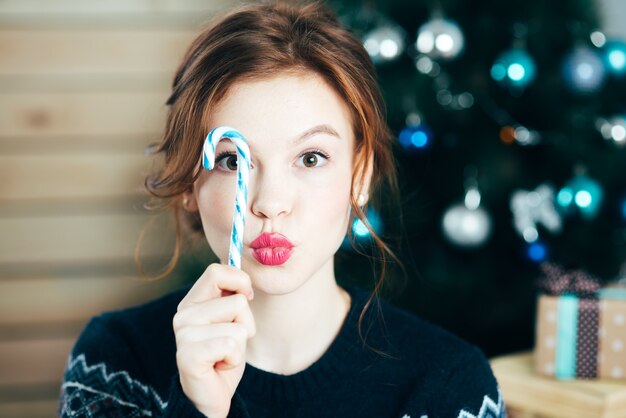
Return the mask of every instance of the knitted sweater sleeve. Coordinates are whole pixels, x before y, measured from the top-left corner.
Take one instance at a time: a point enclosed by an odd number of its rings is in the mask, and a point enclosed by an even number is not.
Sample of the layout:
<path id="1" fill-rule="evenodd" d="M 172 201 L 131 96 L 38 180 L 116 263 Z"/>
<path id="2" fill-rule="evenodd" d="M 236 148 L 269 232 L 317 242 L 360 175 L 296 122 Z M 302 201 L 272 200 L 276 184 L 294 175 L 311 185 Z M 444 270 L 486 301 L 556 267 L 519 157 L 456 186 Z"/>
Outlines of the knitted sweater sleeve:
<path id="1" fill-rule="evenodd" d="M 438 388 L 434 390 L 435 394 L 425 411 L 422 397 L 415 393 L 410 397 L 405 407 L 406 414 L 401 418 L 507 418 L 507 412 L 499 386 L 488 362 L 483 353 L 478 349 L 473 347 L 464 354 L 460 356 L 448 370 L 445 377 L 438 382 Z"/>
<path id="2" fill-rule="evenodd" d="M 120 333 L 114 331 L 103 318 L 99 317 L 91 320 L 77 341 L 68 361 L 61 388 L 59 416 L 63 418 L 70 417 L 153 417 L 172 418 L 176 417 L 207 418 L 199 412 L 183 392 L 177 375 L 172 378 L 167 393 L 158 393 L 146 378 L 146 373 L 142 370 L 132 349 Z M 232 401 L 231 410 L 227 418 L 250 418 L 243 402 L 237 394 Z"/>

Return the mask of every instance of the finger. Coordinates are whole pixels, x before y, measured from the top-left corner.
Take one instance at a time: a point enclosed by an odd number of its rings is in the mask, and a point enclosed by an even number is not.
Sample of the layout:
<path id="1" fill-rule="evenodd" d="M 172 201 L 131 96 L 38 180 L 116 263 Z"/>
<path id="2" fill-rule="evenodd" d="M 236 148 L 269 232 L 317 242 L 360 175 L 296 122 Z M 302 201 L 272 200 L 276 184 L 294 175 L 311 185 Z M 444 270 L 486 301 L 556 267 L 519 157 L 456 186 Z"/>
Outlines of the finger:
<path id="1" fill-rule="evenodd" d="M 238 323 L 219 323 L 221 324 L 199 325 L 186 326 L 176 333 L 176 343 L 178 347 L 187 344 L 192 343 L 225 337 L 232 337 L 243 346 L 245 346 L 247 339 L 251 338 L 252 336 L 246 326 Z"/>
<path id="2" fill-rule="evenodd" d="M 207 267 L 200 277 L 181 301 L 178 307 L 199 303 L 224 296 L 224 291 L 246 295 L 250 300 L 253 296 L 252 284 L 249 276 L 244 272 L 234 267 L 230 266 L 213 263 Z"/>
<path id="3" fill-rule="evenodd" d="M 188 326 L 224 323 L 237 323 L 243 325 L 247 330 L 250 335 L 254 335 L 256 331 L 255 321 L 246 297 L 240 294 L 233 295 L 212 300 L 181 307 L 174 316 L 173 321 L 173 326 L 175 333 Z"/>
<path id="4" fill-rule="evenodd" d="M 245 359 L 245 347 L 242 349 L 241 345 L 232 337 L 221 337 L 214 339 L 185 345 L 177 350 L 177 364 L 180 369 L 184 371 L 186 375 L 197 378 L 201 378 L 215 367 L 217 363 L 225 363 L 220 367 L 231 368 L 239 366 Z"/>

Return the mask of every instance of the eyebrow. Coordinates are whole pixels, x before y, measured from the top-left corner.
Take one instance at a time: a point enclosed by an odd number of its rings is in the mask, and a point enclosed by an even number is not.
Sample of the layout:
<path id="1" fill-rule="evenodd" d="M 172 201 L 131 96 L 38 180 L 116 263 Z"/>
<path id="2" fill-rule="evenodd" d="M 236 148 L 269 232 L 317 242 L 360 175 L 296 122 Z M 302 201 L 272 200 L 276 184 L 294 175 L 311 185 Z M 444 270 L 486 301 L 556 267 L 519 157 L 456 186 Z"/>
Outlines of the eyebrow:
<path id="1" fill-rule="evenodd" d="M 311 128 L 305 131 L 291 141 L 296 144 L 299 143 L 316 134 L 323 133 L 327 134 L 331 136 L 335 136 L 336 138 L 341 139 L 340 135 L 337 132 L 334 128 L 326 124 L 321 124 L 323 125 L 318 125 Z"/>

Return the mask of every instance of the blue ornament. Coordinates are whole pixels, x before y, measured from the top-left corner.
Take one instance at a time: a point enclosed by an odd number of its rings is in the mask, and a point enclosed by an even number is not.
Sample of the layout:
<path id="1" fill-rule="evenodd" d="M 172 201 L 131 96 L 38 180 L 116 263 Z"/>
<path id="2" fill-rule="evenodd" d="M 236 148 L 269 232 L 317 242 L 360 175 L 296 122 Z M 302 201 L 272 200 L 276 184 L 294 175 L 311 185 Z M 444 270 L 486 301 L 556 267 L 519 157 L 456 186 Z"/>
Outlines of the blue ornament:
<path id="1" fill-rule="evenodd" d="M 536 66 L 534 60 L 525 50 L 518 48 L 513 48 L 502 53 L 495 61 L 491 69 L 491 77 L 500 84 L 506 87 L 511 87 L 517 89 L 523 89 L 530 85 L 535 78 L 536 74 Z"/>
<path id="2" fill-rule="evenodd" d="M 415 125 L 408 125 L 399 133 L 399 141 L 402 147 L 409 152 L 414 152 L 428 147 L 432 140 L 432 134 L 430 129 L 425 124 L 419 124 Z"/>
<path id="3" fill-rule="evenodd" d="M 603 198 L 603 191 L 599 183 L 592 179 L 583 175 L 579 175 L 570 180 L 558 193 L 556 199 L 556 207 L 566 214 L 570 214 L 574 212 L 579 212 L 585 219 L 591 219 L 595 217 L 600 209 Z"/>
<path id="4" fill-rule="evenodd" d="M 611 73 L 618 75 L 623 75 L 626 71 L 626 42 L 621 40 L 611 40 L 606 43 L 603 48 L 604 56 L 606 67 Z"/>
<path id="5" fill-rule="evenodd" d="M 624 221 L 626 221 L 626 197 L 624 197 L 621 202 L 620 207 L 620 213 Z"/>
<path id="6" fill-rule="evenodd" d="M 563 63 L 562 72 L 567 87 L 575 93 L 592 93 L 601 88 L 604 83 L 606 77 L 606 73 L 604 65 L 601 59 L 595 51 L 587 47 L 577 47 L 571 53 L 567 55 Z"/>
<path id="7" fill-rule="evenodd" d="M 536 241 L 526 246 L 526 254 L 530 260 L 536 263 L 540 263 L 547 260 L 548 256 L 548 247 L 542 241 Z"/>

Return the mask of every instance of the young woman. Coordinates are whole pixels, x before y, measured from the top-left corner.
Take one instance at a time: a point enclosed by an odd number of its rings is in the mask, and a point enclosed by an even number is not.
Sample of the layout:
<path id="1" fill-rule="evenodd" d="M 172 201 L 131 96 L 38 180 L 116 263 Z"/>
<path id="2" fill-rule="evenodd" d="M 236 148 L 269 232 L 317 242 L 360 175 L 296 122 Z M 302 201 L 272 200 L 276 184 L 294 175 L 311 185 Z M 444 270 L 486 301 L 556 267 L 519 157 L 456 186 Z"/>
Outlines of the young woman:
<path id="1" fill-rule="evenodd" d="M 175 76 L 164 137 L 155 152 L 164 156 L 164 166 L 145 182 L 153 196 L 163 199 L 190 231 L 203 234 L 221 263 L 210 264 L 192 286 L 140 307 L 105 314 L 91 320 L 79 339 L 68 362 L 61 397 L 61 416 L 172 417 L 375 417 L 379 418 L 506 417 L 500 390 L 482 351 L 438 327 L 394 307 L 358 288 L 337 286 L 332 261 L 355 215 L 362 219 L 371 194 L 384 180 L 395 186 L 390 130 L 385 124 L 382 100 L 370 59 L 360 43 L 341 26 L 331 12 L 320 4 L 259 3 L 241 6 L 216 21 L 193 42 Z M 202 147 L 208 132 L 217 126 L 233 126 L 246 137 L 252 157 L 241 270 L 227 265 L 236 183 L 237 161 L 234 145 L 225 139 L 217 145 L 215 169 L 209 171 L 201 168 Z M 389 251 L 374 234 L 383 254 Z"/>

